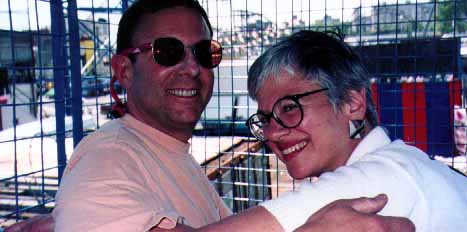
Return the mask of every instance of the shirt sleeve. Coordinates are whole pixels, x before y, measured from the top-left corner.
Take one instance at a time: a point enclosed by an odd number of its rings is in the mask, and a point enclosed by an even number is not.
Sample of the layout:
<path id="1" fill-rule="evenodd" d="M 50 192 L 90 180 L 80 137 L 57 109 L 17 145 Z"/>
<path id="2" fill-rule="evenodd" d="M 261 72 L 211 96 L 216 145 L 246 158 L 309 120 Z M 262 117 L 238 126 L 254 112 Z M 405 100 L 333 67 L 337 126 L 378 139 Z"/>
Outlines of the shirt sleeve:
<path id="1" fill-rule="evenodd" d="M 53 212 L 56 231 L 146 231 L 155 226 L 168 229 L 175 227 L 179 217 L 172 208 L 168 207 L 163 199 L 153 199 L 159 196 L 151 192 L 145 185 L 140 166 L 129 154 L 130 150 L 122 146 L 115 146 L 110 148 L 101 148 L 93 149 L 93 153 L 84 155 L 74 167 L 63 179 L 56 197 L 56 206 Z M 161 204 L 153 204 L 157 201 Z"/>
<path id="2" fill-rule="evenodd" d="M 339 199 L 343 199 L 363 197 L 373 197 L 378 194 L 383 193 L 388 195 L 388 203 L 380 213 L 384 215 L 411 217 L 411 212 L 419 209 L 414 209 L 416 202 L 421 200 L 421 194 L 416 184 L 413 179 L 406 171 L 404 167 L 389 159 L 383 157 L 379 157 L 370 160 L 357 162 L 352 165 L 338 168 L 336 171 L 323 174 L 316 183 L 307 182 L 303 184 L 298 191 L 286 194 L 274 200 L 265 202 L 259 205 L 265 208 L 273 215 L 286 231 L 292 231 L 303 224 L 314 213 L 327 204 Z M 421 220 L 418 218 L 410 218 L 412 219 Z"/>
<path id="3" fill-rule="evenodd" d="M 219 212 L 221 219 L 223 219 L 227 217 L 232 215 L 232 211 L 230 210 L 222 199 L 223 198 L 218 197 L 216 198 L 215 198 L 217 202 L 216 204 L 219 210 Z M 216 194 L 217 194 L 217 192 L 213 193 Z"/>

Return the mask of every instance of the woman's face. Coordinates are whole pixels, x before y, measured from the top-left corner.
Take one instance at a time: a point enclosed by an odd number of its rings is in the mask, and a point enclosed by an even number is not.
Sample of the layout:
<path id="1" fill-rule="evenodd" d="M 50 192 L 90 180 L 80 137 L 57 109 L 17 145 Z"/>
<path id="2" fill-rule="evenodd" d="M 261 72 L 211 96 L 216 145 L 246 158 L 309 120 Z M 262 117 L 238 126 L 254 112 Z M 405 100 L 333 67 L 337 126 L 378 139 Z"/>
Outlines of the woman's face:
<path id="1" fill-rule="evenodd" d="M 293 128 L 284 128 L 273 119 L 264 130 L 264 134 L 267 140 L 267 144 L 278 157 L 286 166 L 290 175 L 296 179 L 301 179 L 313 176 L 318 176 L 324 172 L 335 170 L 338 167 L 344 165 L 358 142 L 349 138 L 349 119 L 354 120 L 356 119 L 353 111 L 351 111 L 351 104 L 346 104 L 342 107 L 341 112 L 335 112 L 327 97 L 327 91 L 322 91 L 299 99 L 299 103 L 303 106 L 303 119 L 297 127 Z M 279 79 L 273 77 L 266 79 L 263 85 L 259 90 L 257 97 L 258 103 L 258 112 L 270 113 L 277 100 L 285 96 L 299 94 L 323 88 L 317 84 L 313 84 L 301 77 L 295 77 L 289 73 L 283 70 Z"/>

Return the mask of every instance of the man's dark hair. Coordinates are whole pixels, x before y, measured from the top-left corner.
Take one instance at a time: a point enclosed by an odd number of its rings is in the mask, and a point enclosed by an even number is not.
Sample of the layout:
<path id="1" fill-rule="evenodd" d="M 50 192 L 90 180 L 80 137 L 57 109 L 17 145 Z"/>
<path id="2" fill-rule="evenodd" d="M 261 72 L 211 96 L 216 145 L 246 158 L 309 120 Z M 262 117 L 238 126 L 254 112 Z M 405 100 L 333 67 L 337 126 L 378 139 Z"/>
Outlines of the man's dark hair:
<path id="1" fill-rule="evenodd" d="M 211 36 L 213 35 L 212 28 L 206 12 L 196 0 L 138 0 L 132 5 L 128 8 L 128 10 L 123 14 L 119 24 L 117 36 L 117 55 L 125 49 L 133 47 L 132 42 L 133 36 L 137 27 L 140 22 L 141 18 L 146 14 L 152 14 L 164 9 L 172 8 L 180 6 L 195 10 L 202 16 L 206 23 L 209 29 Z"/>

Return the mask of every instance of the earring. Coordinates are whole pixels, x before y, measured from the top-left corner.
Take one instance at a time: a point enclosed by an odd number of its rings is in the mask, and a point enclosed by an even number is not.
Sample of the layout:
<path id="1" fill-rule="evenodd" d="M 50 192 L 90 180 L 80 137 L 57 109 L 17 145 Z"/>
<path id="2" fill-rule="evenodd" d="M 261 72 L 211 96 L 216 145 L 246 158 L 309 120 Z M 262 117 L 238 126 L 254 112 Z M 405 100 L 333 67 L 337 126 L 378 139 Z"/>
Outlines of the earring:
<path id="1" fill-rule="evenodd" d="M 364 129 L 364 120 L 349 120 L 349 138 L 352 139 L 358 139 L 362 138 L 361 133 Z"/>

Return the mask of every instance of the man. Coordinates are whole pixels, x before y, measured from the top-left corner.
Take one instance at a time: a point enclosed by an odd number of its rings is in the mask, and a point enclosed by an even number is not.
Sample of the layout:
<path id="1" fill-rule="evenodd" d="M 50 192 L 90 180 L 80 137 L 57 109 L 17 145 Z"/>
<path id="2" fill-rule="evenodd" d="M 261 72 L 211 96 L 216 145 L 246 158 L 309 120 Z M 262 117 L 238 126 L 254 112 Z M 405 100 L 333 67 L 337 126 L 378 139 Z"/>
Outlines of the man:
<path id="1" fill-rule="evenodd" d="M 109 122 L 96 132 L 84 139 L 76 149 L 66 169 L 56 200 L 56 206 L 53 212 L 56 231 L 190 231 L 196 228 L 201 231 L 282 231 L 281 227 L 271 214 L 262 207 L 256 207 L 238 215 L 233 216 L 209 183 L 198 165 L 188 153 L 188 142 L 193 130 L 212 94 L 214 77 L 212 68 L 218 65 L 220 60 L 218 43 L 211 40 L 212 30 L 206 14 L 196 1 L 190 0 L 168 0 L 164 1 L 142 0 L 133 4 L 120 20 L 117 42 L 117 53 L 112 60 L 114 76 L 127 91 L 127 105 L 119 104 L 119 111 L 125 114 L 122 118 Z M 348 231 L 350 227 L 360 231 L 399 230 L 414 230 L 408 220 L 374 215 L 388 200 L 381 196 L 374 199 L 361 198 L 355 201 L 342 200 L 329 205 L 313 216 L 300 231 Z"/>

